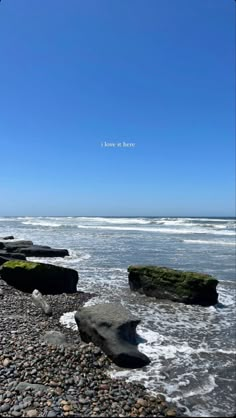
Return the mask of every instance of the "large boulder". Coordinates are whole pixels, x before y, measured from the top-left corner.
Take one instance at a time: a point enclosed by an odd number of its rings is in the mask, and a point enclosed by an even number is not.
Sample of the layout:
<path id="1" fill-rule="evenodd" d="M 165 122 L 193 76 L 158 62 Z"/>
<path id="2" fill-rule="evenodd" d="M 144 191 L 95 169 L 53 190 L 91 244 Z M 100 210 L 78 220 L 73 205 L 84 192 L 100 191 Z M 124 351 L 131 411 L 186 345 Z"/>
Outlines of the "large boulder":
<path id="1" fill-rule="evenodd" d="M 156 266 L 128 266 L 129 278 L 129 283 L 131 290 L 137 291 L 148 296 L 155 297 L 159 299 L 168 299 L 176 302 L 180 302 L 188 304 L 197 304 L 205 306 L 215 305 L 218 301 L 218 294 L 216 291 L 218 280 L 211 276 L 206 274 L 177 270 Z"/>
<path id="2" fill-rule="evenodd" d="M 2 279 L 12 286 L 20 290 L 28 293 L 32 293 L 34 289 L 38 289 L 42 294 L 48 294 L 75 293 L 77 290 L 78 274 L 75 270 L 49 264 L 40 263 L 25 261 L 12 261 L 8 261 L 1 266 L 1 275 Z"/>
<path id="3" fill-rule="evenodd" d="M 137 347 L 138 343 L 138 336 L 136 333 L 136 327 L 141 321 L 134 317 L 121 305 L 113 303 L 106 303 L 82 308 L 75 313 L 75 318 L 80 334 L 82 340 L 87 343 L 91 342 L 100 347 L 113 362 L 120 367 L 127 368 L 140 368 L 147 365 L 151 362 L 148 357 L 142 353 L 138 351 Z"/>

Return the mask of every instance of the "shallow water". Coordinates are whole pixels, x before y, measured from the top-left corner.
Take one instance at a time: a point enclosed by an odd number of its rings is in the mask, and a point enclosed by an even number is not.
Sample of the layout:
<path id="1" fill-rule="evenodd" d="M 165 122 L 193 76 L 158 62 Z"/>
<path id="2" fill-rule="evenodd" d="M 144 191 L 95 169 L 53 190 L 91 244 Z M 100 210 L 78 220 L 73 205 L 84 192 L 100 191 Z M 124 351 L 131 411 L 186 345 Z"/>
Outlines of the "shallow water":
<path id="1" fill-rule="evenodd" d="M 70 249 L 70 256 L 63 259 L 41 259 L 45 261 L 77 269 L 80 277 L 79 290 L 96 292 L 98 296 L 90 300 L 88 304 L 107 301 L 112 302 L 119 301 L 142 320 L 138 328 L 138 333 L 148 341 L 139 345 L 140 350 L 147 354 L 152 360 L 151 364 L 142 370 L 128 371 L 113 367 L 109 372 L 112 376 L 141 381 L 151 391 L 165 394 L 180 406 L 184 406 L 189 416 L 219 417 L 232 416 L 235 411 L 236 375 L 235 366 L 235 344 L 236 340 L 235 315 L 235 220 L 228 218 L 141 218 L 31 217 L 20 217 L 16 218 L 0 218 L 0 236 L 13 234 L 18 238 L 31 239 L 36 243 L 62 247 Z M 221 281 L 218 286 L 219 300 L 225 307 L 209 307 L 191 306 L 164 301 L 158 301 L 129 291 L 127 269 L 130 264 L 152 264 L 212 274 Z"/>

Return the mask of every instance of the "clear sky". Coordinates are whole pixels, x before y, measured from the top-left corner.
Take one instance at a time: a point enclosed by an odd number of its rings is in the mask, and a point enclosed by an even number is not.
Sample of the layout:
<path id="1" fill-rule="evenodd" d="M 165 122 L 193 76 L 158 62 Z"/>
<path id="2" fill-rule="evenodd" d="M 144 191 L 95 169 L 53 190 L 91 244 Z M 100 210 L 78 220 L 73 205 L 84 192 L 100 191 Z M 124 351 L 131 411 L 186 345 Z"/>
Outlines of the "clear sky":
<path id="1" fill-rule="evenodd" d="M 234 121 L 235 67 L 234 58 L 235 0 L 16 0 L 1 0 L 0 6 L 0 215 L 96 215 L 231 216 L 235 216 L 235 140 Z M 123 142 L 136 144 L 132 147 L 124 147 Z M 105 143 L 114 143 L 115 147 L 105 147 Z"/>

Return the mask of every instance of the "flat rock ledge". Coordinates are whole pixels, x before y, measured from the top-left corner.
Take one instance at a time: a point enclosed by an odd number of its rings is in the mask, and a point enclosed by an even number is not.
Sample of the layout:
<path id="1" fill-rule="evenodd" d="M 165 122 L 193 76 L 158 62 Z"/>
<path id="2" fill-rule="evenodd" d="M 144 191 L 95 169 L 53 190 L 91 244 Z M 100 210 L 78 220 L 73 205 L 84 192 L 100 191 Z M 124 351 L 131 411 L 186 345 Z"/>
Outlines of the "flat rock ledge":
<path id="1" fill-rule="evenodd" d="M 49 264 L 18 260 L 12 260 L 4 263 L 1 268 L 1 273 L 2 279 L 10 285 L 24 292 L 31 293 L 37 288 L 42 294 L 47 294 L 73 293 L 77 292 L 78 276 L 78 272 L 75 270 Z"/>
<path id="2" fill-rule="evenodd" d="M 100 347 L 113 362 L 120 367 L 133 369 L 136 368 L 141 368 L 148 365 L 150 361 L 148 357 L 142 353 L 138 351 L 137 347 L 138 343 L 138 336 L 136 333 L 136 327 L 141 321 L 134 317 L 121 304 L 111 303 L 106 303 L 104 304 L 99 304 L 88 307 L 84 307 L 75 313 L 75 318 L 82 340 L 88 343 L 91 342 Z"/>
<path id="3" fill-rule="evenodd" d="M 6 241 L 7 238 L 9 239 L 9 237 L 5 237 L 6 238 L 0 239 L 0 249 L 7 254 L 12 254 L 15 258 L 19 258 L 19 254 L 20 254 L 26 257 L 64 257 L 69 255 L 68 249 L 61 249 L 51 248 L 50 246 L 40 245 L 34 245 L 32 241 L 20 240 L 15 240 Z"/>
<path id="4" fill-rule="evenodd" d="M 131 291 L 132 290 L 159 299 L 168 299 L 175 302 L 180 302 L 188 304 L 198 304 L 204 306 L 209 306 L 217 304 L 218 300 L 218 294 L 216 290 L 218 280 L 211 276 L 206 274 L 170 269 L 165 267 L 155 266 L 128 266 L 128 278 Z"/>
<path id="5" fill-rule="evenodd" d="M 9 286 L 5 282 L 0 280 L 0 287 L 3 291 L 4 296 L 1 300 L 0 323 L 0 413 L 4 417 L 28 417 L 32 416 L 53 417 L 94 417 L 98 416 L 111 417 L 166 417 L 183 416 L 183 411 L 177 409 L 165 400 L 164 395 L 149 396 L 143 385 L 107 377 L 107 370 L 111 363 L 101 350 L 92 343 L 87 344 L 80 342 L 79 333 L 63 327 L 59 322 L 60 316 L 67 311 L 75 311 L 92 296 L 81 292 L 76 294 L 46 295 L 46 300 L 52 307 L 54 313 L 52 317 L 47 317 L 35 308 L 30 294 L 23 293 Z M 62 332 L 66 336 L 67 345 L 55 345 L 42 340 L 41 336 L 50 331 Z"/>

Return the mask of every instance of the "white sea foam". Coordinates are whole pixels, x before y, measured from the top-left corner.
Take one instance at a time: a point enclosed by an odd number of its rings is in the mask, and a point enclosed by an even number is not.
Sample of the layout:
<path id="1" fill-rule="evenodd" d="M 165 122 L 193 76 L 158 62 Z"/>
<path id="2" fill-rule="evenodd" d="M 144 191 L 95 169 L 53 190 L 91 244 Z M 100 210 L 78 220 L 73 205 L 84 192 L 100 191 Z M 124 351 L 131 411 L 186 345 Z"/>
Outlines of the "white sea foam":
<path id="1" fill-rule="evenodd" d="M 22 223 L 22 224 L 35 226 L 52 227 L 58 227 L 62 226 L 62 224 L 54 223 L 56 222 L 40 221 L 25 221 L 23 222 Z"/>
<path id="2" fill-rule="evenodd" d="M 234 236 L 236 232 L 227 230 L 225 231 L 212 231 L 214 230 L 207 231 L 206 229 L 200 228 L 190 228 L 192 229 L 183 228 L 177 229 L 171 228 L 165 229 L 167 228 L 145 227 L 112 226 L 89 225 L 77 225 L 78 228 L 83 229 L 107 230 L 122 231 L 128 231 L 153 232 L 167 234 L 202 234 L 225 235 Z"/>
<path id="3" fill-rule="evenodd" d="M 72 311 L 74 312 L 67 312 L 62 315 L 59 320 L 60 323 L 67 328 L 73 329 L 74 331 L 78 330 L 76 322 L 74 316 L 76 312 L 77 311 Z"/>
<path id="4" fill-rule="evenodd" d="M 150 223 L 150 219 L 138 218 L 122 218 L 116 217 L 118 218 L 97 217 L 77 217 L 76 219 L 80 221 L 85 221 L 89 223 L 94 222 L 98 222 L 116 224 L 148 224 Z"/>
<path id="5" fill-rule="evenodd" d="M 69 255 L 62 258 L 58 257 L 27 257 L 27 260 L 35 262 L 38 261 L 45 262 L 51 264 L 55 264 L 61 266 L 68 267 L 69 264 L 71 268 L 77 268 L 77 265 L 80 265 L 81 262 L 87 260 L 91 258 L 91 254 L 84 252 L 68 249 L 69 253 Z"/>
<path id="6" fill-rule="evenodd" d="M 220 245 L 224 245 L 235 246 L 236 244 L 235 242 L 228 242 L 221 240 L 194 240 L 188 239 L 190 240 L 184 239 L 183 242 L 192 244 L 204 244 L 209 245 L 207 244 Z"/>

